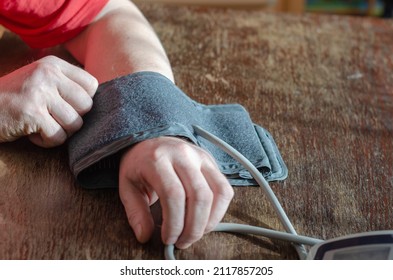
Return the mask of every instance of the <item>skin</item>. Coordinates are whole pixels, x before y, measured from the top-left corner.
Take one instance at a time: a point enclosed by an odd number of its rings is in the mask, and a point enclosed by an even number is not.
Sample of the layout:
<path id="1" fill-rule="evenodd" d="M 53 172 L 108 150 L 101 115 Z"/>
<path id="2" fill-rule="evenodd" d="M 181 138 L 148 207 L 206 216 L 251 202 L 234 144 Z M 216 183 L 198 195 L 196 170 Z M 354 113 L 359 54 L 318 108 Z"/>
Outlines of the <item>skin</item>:
<path id="1" fill-rule="evenodd" d="M 84 70 L 71 65 L 55 57 L 46 57 L 0 78 L 0 124 L 0 141 L 11 141 L 27 135 L 33 143 L 45 147 L 50 147 L 62 144 L 65 140 L 82 126 L 82 116 L 92 107 L 92 99 L 99 84 L 121 76 L 140 71 L 155 71 L 174 81 L 172 70 L 164 49 L 149 23 L 133 3 L 127 0 L 110 0 L 103 10 L 85 30 L 77 36 L 64 44 L 71 54 L 84 66 Z M 211 231 L 223 218 L 233 196 L 233 189 L 219 170 L 213 158 L 204 150 L 182 139 L 173 137 L 161 137 L 136 144 L 125 152 L 120 162 L 119 181 L 119 194 L 127 215 L 129 223 L 139 241 L 143 243 L 149 240 L 154 230 L 154 223 L 149 207 L 159 200 L 162 208 L 162 239 L 165 244 L 174 244 L 181 249 L 187 248 L 202 237 L 204 233 Z"/>
<path id="2" fill-rule="evenodd" d="M 49 56 L 25 66 L 7 75 L 0 78 L 0 142 L 12 141 L 26 135 L 34 143 L 43 147 L 53 147 L 61 144 L 76 131 L 81 128 L 83 122 L 81 117 L 92 108 L 92 98 L 99 84 L 91 74 L 56 57 Z"/>

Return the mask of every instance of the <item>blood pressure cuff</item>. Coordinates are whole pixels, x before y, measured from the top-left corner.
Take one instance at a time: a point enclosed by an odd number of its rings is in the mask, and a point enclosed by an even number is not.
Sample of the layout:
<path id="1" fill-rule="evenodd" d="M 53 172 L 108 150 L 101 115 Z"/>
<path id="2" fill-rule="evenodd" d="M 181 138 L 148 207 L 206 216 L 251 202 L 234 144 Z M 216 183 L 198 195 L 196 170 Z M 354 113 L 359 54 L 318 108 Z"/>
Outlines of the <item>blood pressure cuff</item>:
<path id="1" fill-rule="evenodd" d="M 265 129 L 252 123 L 247 111 L 239 104 L 213 105 L 203 105 L 192 100 L 168 79 L 160 74 L 153 72 L 139 72 L 115 79 L 100 85 L 94 98 L 94 104 L 92 110 L 85 115 L 83 128 L 70 139 L 68 145 L 71 170 L 81 185 L 87 188 L 105 188 L 118 186 L 118 175 L 120 158 L 123 151 L 134 144 L 145 140 L 162 136 L 173 136 L 182 137 L 203 148 L 213 155 L 222 173 L 226 175 L 230 183 L 234 186 L 256 185 L 255 181 L 245 168 L 222 150 L 195 133 L 192 126 L 196 124 L 225 141 L 236 149 L 251 161 L 268 181 L 281 180 L 285 179 L 287 175 L 287 169 L 272 137 Z"/>

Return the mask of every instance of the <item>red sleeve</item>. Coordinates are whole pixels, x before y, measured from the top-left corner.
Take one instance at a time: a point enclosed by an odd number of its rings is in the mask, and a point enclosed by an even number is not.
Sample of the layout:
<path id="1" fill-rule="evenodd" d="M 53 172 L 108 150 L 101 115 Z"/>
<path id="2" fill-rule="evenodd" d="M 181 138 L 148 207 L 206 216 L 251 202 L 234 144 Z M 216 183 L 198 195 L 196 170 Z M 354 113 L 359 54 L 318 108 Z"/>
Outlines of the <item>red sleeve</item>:
<path id="1" fill-rule="evenodd" d="M 72 38 L 82 31 L 97 15 L 103 8 L 109 0 L 0 0 L 0 24 L 18 35 L 29 45 L 33 48 L 44 48 L 53 46 L 63 43 Z"/>

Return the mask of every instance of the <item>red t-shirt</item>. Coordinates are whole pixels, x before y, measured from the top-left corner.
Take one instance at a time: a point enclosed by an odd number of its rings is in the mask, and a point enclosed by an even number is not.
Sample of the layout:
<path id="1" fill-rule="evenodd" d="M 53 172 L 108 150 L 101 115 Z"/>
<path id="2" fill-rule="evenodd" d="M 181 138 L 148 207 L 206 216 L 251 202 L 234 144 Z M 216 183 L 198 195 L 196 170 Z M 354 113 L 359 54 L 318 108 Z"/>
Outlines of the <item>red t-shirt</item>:
<path id="1" fill-rule="evenodd" d="M 18 35 L 29 45 L 34 48 L 44 48 L 54 46 L 58 44 L 63 43 L 80 33 L 96 16 L 102 9 L 109 0 L 0 0 L 0 24 Z"/>

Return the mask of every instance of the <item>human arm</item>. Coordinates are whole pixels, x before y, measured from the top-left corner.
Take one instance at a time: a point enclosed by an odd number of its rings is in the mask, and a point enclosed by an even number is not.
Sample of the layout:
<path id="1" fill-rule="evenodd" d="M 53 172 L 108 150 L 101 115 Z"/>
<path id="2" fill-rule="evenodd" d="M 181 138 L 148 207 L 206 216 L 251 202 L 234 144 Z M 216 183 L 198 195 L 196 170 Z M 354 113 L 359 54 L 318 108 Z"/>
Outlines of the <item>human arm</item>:
<path id="1" fill-rule="evenodd" d="M 125 0 L 110 0 L 101 12 L 90 25 L 89 27 L 76 37 L 64 44 L 71 53 L 84 67 L 84 69 L 97 78 L 100 84 L 118 77 L 141 71 L 152 71 L 157 72 L 165 76 L 172 81 L 174 80 L 170 64 L 165 51 L 154 31 L 147 20 L 139 10 L 131 1 Z"/>
<path id="2" fill-rule="evenodd" d="M 150 238 L 154 227 L 153 220 L 148 207 L 159 199 L 163 210 L 162 240 L 165 244 L 175 244 L 180 248 L 185 248 L 200 238 L 204 232 L 210 231 L 222 218 L 225 213 L 233 195 L 233 191 L 227 180 L 220 172 L 212 157 L 204 150 L 179 138 L 169 137 L 162 137 L 139 142 L 125 152 L 120 163 L 119 184 L 119 192 L 126 211 L 129 222 L 139 241 L 144 242 Z M 87 30 L 71 41 L 65 44 L 72 54 L 84 65 L 86 70 L 96 76 L 100 83 L 105 82 L 117 77 L 140 71 L 151 71 L 160 73 L 173 81 L 173 76 L 169 62 L 159 40 L 146 20 L 136 7 L 131 2 L 124 0 L 112 0 Z"/>

